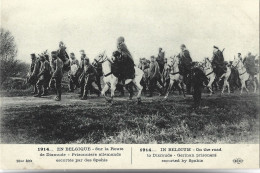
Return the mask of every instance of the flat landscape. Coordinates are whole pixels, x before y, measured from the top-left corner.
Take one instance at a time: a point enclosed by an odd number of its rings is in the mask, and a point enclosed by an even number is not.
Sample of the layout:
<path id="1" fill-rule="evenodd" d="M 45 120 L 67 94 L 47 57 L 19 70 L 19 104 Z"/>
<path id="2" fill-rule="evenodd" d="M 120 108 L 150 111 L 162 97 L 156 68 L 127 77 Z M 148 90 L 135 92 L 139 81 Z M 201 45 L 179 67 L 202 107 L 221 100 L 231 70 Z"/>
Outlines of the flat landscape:
<path id="1" fill-rule="evenodd" d="M 53 96 L 48 96 L 44 98 L 35 98 L 30 96 L 8 97 L 1 97 L 1 143 L 19 143 L 23 144 L 38 143 L 52 144 L 83 143 L 124 143 L 128 144 L 133 143 L 141 144 L 154 143 L 189 143 L 258 143 L 259 139 L 259 95 L 249 94 L 244 94 L 241 96 L 237 94 L 233 94 L 221 96 L 218 94 L 209 97 L 204 93 L 200 109 L 192 110 L 193 101 L 191 95 L 184 99 L 182 96 L 172 95 L 166 100 L 162 97 L 156 96 L 151 98 L 143 97 L 142 104 L 138 105 L 135 99 L 130 101 L 125 97 L 115 97 L 113 104 L 107 103 L 104 98 L 92 96 L 87 100 L 81 101 L 76 94 L 71 93 L 63 95 L 60 103 L 53 100 Z"/>

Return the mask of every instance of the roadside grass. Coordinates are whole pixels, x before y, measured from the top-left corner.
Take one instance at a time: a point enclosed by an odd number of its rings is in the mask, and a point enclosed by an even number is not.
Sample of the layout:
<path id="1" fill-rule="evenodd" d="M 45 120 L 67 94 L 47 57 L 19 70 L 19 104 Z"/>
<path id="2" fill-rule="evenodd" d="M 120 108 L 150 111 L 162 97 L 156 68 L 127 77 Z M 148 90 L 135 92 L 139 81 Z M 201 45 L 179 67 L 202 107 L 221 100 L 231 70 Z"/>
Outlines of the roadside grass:
<path id="1" fill-rule="evenodd" d="M 31 105 L 27 107 L 22 107 L 16 106 L 10 107 L 6 107 L 2 110 L 1 121 L 1 143 L 49 143 L 47 144 L 84 143 L 106 143 L 139 144 L 156 143 L 160 144 L 167 143 L 189 144 L 196 143 L 206 143 L 210 144 L 215 143 L 259 143 L 259 114 L 258 95 L 245 95 L 243 96 L 231 95 L 227 97 L 204 97 L 201 106 L 198 110 L 191 109 L 193 102 L 192 98 L 171 97 L 167 100 L 159 99 L 158 97 L 151 100 L 144 100 L 141 105 L 137 105 L 135 101 L 115 101 L 113 105 L 105 103 L 99 104 L 96 108 L 97 103 L 84 104 L 84 102 L 69 103 L 66 105 Z"/>

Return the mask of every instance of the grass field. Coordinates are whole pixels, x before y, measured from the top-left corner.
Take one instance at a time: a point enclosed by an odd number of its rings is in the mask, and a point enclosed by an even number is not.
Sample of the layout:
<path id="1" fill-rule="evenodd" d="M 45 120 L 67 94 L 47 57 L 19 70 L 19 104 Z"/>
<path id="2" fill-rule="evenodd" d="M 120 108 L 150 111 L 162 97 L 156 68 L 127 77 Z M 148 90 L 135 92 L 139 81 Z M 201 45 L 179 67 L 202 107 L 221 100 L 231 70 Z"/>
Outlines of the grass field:
<path id="1" fill-rule="evenodd" d="M 240 96 L 236 94 L 227 95 L 223 96 L 215 95 L 211 97 L 204 95 L 201 107 L 196 110 L 190 109 L 193 103 L 192 96 L 185 99 L 180 96 L 172 95 L 166 100 L 161 97 L 148 98 L 144 97 L 141 105 L 137 105 L 135 100 L 129 101 L 125 98 L 116 97 L 113 105 L 106 103 L 104 99 L 93 96 L 88 100 L 84 101 L 79 100 L 76 94 L 64 94 L 61 102 L 54 102 L 51 96 L 44 98 L 34 98 L 29 96 L 11 97 L 2 97 L 1 116 L 1 143 L 45 143 L 54 144 L 63 143 L 136 143 L 140 144 L 155 143 L 222 143 L 259 143 L 259 95 L 247 94 Z"/>

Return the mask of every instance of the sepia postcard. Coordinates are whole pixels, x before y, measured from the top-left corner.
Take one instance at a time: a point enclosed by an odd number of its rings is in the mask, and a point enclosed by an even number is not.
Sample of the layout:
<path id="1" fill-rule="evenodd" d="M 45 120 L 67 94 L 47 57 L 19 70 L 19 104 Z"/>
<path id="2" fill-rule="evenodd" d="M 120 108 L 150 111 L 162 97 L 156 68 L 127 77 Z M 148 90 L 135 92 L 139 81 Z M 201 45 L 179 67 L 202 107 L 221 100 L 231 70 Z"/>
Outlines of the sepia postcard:
<path id="1" fill-rule="evenodd" d="M 54 0 L 0 0 L 1 19 L 0 42 L 0 169 L 4 171 L 13 170 L 148 170 L 157 169 L 164 170 L 259 169 L 259 135 L 260 126 L 259 115 L 260 111 L 259 54 L 259 0 Z"/>

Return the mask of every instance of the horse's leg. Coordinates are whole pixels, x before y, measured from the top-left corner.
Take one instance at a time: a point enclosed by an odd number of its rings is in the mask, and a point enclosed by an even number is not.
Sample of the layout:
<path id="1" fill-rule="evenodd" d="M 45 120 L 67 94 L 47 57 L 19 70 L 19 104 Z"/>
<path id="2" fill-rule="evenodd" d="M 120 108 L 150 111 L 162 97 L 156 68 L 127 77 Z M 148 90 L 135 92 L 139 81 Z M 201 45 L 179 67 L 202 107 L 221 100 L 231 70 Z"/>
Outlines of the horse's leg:
<path id="1" fill-rule="evenodd" d="M 241 80 L 241 89 L 240 96 L 243 92 L 244 87 L 246 90 L 246 86 L 245 82 L 247 82 L 245 80 Z"/>
<path id="2" fill-rule="evenodd" d="M 224 81 L 224 82 L 221 94 L 224 94 L 224 91 L 227 85 L 227 82 L 225 78 Z"/>
<path id="3" fill-rule="evenodd" d="M 181 94 L 182 86 L 181 87 L 181 82 L 179 80 L 178 84 L 179 90 L 180 95 Z"/>
<path id="4" fill-rule="evenodd" d="M 184 84 L 183 80 L 181 83 L 181 87 L 183 94 L 184 97 L 186 97 L 184 85 Z"/>
<path id="5" fill-rule="evenodd" d="M 167 98 L 172 87 L 174 82 L 174 80 L 170 79 L 170 83 L 168 87 L 167 91 L 164 98 L 167 99 Z"/>
<path id="6" fill-rule="evenodd" d="M 109 85 L 107 84 L 106 83 L 103 89 L 102 88 L 101 96 L 104 96 L 107 101 L 107 98 L 105 94 L 109 88 Z"/>
<path id="7" fill-rule="evenodd" d="M 134 80 L 132 79 L 126 79 L 125 81 L 125 85 L 127 85 Z"/>
<path id="8" fill-rule="evenodd" d="M 131 80 L 130 78 L 131 82 L 125 85 L 125 87 L 129 93 L 129 100 L 132 100 L 132 98 L 134 94 L 133 88 L 134 82 L 132 82 L 132 78 Z"/>
<path id="9" fill-rule="evenodd" d="M 141 95 L 143 88 L 141 84 L 140 85 L 141 79 L 138 83 L 138 80 L 134 80 L 134 85 L 137 87 L 138 91 L 137 97 L 138 103 L 141 103 Z"/>
<path id="10" fill-rule="evenodd" d="M 255 79 L 253 78 L 254 91 L 254 93 L 256 93 L 256 89 L 257 87 Z"/>
<path id="11" fill-rule="evenodd" d="M 116 89 L 116 85 L 114 84 L 112 84 L 111 87 L 111 101 L 113 101 L 114 95 Z"/>
<path id="12" fill-rule="evenodd" d="M 215 79 L 211 77 L 210 76 L 210 80 L 207 86 L 207 87 L 210 91 L 210 96 L 211 96 L 213 92 L 212 87 L 212 83 L 213 83 Z"/>
<path id="13" fill-rule="evenodd" d="M 228 81 L 227 80 L 227 84 L 226 82 L 228 90 L 228 94 L 230 94 L 230 85 Z"/>
<path id="14" fill-rule="evenodd" d="M 137 87 L 138 91 L 137 98 L 140 98 L 141 97 L 141 93 L 143 88 L 141 84 L 140 85 L 141 80 L 134 80 L 133 82 L 136 87 Z"/>

